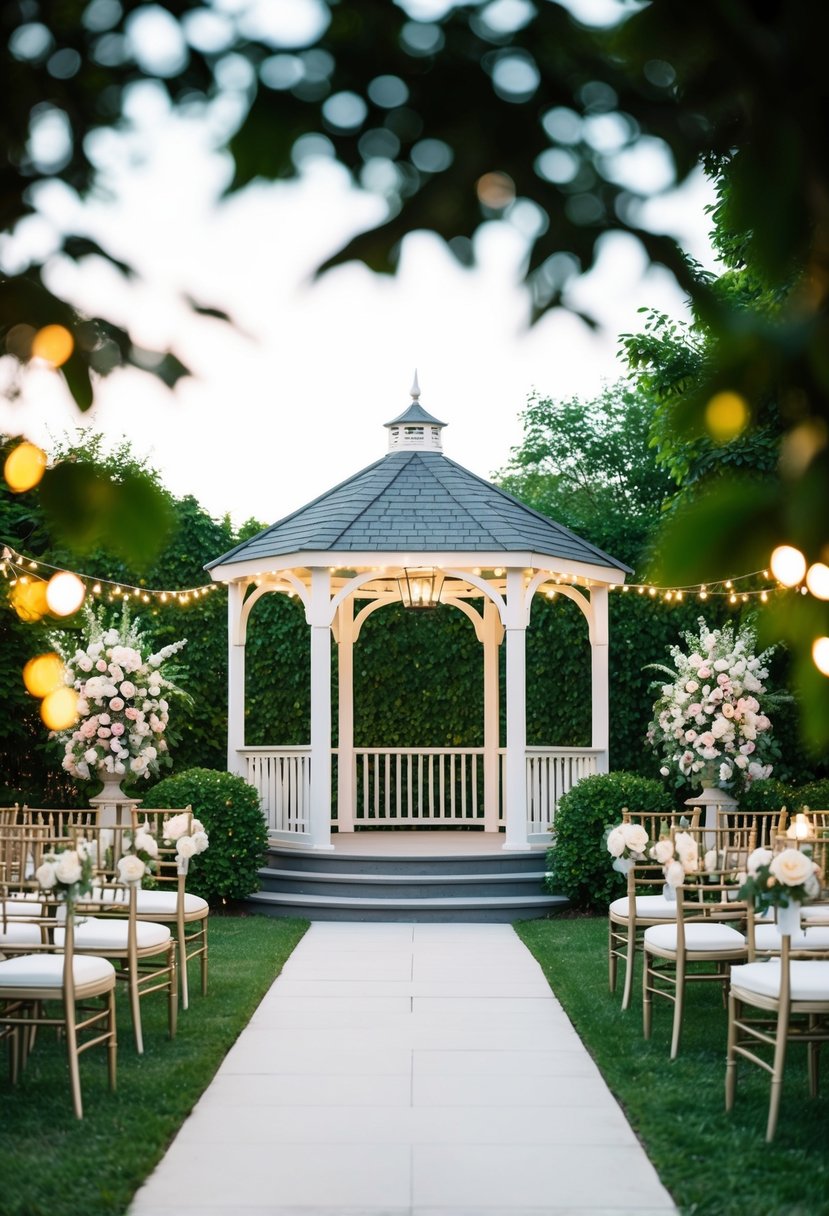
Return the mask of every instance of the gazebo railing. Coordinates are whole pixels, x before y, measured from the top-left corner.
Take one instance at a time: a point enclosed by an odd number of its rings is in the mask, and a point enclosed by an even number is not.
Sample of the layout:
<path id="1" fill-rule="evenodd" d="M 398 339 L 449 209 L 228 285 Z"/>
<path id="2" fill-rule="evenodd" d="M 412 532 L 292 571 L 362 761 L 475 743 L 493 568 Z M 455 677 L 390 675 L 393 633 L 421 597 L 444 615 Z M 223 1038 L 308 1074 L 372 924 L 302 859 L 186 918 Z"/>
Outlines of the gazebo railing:
<path id="1" fill-rule="evenodd" d="M 484 824 L 483 748 L 354 748 L 354 812 L 355 824 L 385 826 L 393 824 L 411 826 Z"/>
<path id="2" fill-rule="evenodd" d="M 353 755 L 352 783 L 355 826 L 484 826 L 484 748 L 355 748 Z M 259 792 L 269 829 L 274 835 L 295 839 L 310 833 L 310 747 L 290 747 L 248 747 L 238 750 L 241 773 Z M 531 747 L 526 750 L 527 780 L 527 832 L 531 841 L 548 838 L 560 798 L 584 777 L 599 771 L 600 750 L 588 748 Z M 501 791 L 505 788 L 506 750 L 499 749 Z M 503 795 L 499 809 L 499 824 L 504 825 Z"/>

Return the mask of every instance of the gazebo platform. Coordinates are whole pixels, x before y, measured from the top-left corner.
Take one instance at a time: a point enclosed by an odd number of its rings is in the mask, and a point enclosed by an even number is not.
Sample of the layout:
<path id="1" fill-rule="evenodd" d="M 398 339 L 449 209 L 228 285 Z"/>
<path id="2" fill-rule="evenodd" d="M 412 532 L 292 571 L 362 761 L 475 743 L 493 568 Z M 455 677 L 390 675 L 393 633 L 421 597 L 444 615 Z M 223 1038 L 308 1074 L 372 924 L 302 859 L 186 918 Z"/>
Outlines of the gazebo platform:
<path id="1" fill-rule="evenodd" d="M 525 852 L 504 851 L 502 833 L 424 829 L 365 831 L 332 835 L 332 851 L 322 851 L 276 841 L 269 846 L 267 863 L 260 872 L 261 890 L 246 901 L 251 910 L 274 916 L 302 916 L 314 920 L 508 923 L 514 920 L 541 917 L 566 907 L 568 900 L 545 891 L 546 848 L 538 845 Z"/>

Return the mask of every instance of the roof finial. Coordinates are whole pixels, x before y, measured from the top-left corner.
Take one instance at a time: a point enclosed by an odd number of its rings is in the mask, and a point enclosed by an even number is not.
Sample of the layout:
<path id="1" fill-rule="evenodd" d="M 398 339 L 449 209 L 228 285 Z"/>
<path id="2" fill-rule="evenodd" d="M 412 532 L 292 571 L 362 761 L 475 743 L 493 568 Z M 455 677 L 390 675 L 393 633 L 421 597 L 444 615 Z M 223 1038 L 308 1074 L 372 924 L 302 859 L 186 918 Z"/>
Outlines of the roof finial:
<path id="1" fill-rule="evenodd" d="M 421 392 L 418 380 L 417 369 L 415 369 L 413 383 L 410 391 L 413 401 L 419 401 L 420 393 Z"/>

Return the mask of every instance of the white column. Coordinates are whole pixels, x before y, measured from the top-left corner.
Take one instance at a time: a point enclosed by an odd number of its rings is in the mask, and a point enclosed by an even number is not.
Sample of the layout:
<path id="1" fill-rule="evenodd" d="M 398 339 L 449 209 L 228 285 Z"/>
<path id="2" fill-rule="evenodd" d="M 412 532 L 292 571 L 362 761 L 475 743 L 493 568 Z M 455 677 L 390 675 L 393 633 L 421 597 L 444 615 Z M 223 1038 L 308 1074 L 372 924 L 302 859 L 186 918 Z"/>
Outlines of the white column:
<path id="1" fill-rule="evenodd" d="M 591 747 L 601 750 L 597 758 L 597 772 L 609 772 L 609 646 L 608 589 L 604 586 L 592 586 L 590 590 L 591 620 L 590 638 L 591 648 L 592 724 L 592 734 Z"/>
<path id="2" fill-rule="evenodd" d="M 338 608 L 338 782 L 337 823 L 339 832 L 354 832 L 353 736 L 354 730 L 353 697 L 353 663 L 354 629 L 353 599 L 350 595 Z"/>
<path id="3" fill-rule="evenodd" d="M 238 750 L 245 747 L 245 635 L 242 625 L 242 613 L 245 585 L 235 582 L 228 585 L 228 733 L 227 770 L 247 778 L 247 764 Z"/>
<path id="4" fill-rule="evenodd" d="M 506 618 L 504 622 L 506 633 L 506 767 L 505 818 L 506 836 L 504 848 L 510 850 L 527 850 L 529 846 L 527 836 L 526 724 L 526 618 L 524 600 L 524 579 L 522 570 L 507 570 Z"/>
<path id="5" fill-rule="evenodd" d="M 500 706 L 499 651 L 504 632 L 496 606 L 491 600 L 485 598 L 483 615 L 484 709 L 484 821 L 486 832 L 497 832 L 499 828 L 500 775 Z"/>
<path id="6" fill-rule="evenodd" d="M 307 619 L 311 627 L 310 657 L 311 663 L 311 755 L 310 778 L 310 826 L 311 844 L 313 848 L 330 849 L 331 783 L 331 634 L 330 577 L 328 569 L 313 569 L 311 573 L 311 593 Z"/>

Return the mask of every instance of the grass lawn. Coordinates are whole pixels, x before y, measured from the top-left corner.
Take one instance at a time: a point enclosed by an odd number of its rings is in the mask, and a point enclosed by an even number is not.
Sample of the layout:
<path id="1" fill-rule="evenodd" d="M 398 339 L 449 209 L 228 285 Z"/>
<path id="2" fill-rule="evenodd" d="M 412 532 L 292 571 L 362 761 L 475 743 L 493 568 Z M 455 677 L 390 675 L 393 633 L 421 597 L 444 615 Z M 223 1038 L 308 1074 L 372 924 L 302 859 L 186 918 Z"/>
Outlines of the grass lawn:
<path id="1" fill-rule="evenodd" d="M 142 1001 L 145 1055 L 135 1053 L 125 988 L 118 989 L 118 1090 L 111 1095 L 107 1086 L 105 1049 L 95 1047 L 80 1058 L 85 1119 L 74 1119 L 64 1050 L 51 1031 L 42 1031 L 19 1086 L 9 1085 L 5 1054 L 0 1075 L 0 1216 L 112 1216 L 125 1211 L 137 1189 L 150 1173 L 306 929 L 306 921 L 212 915 L 209 923 L 210 968 L 208 996 L 201 997 L 195 966 L 191 965 L 190 1009 L 180 1012 L 177 1037 L 169 1042 L 166 1032 L 166 1003 L 162 993 Z"/>
<path id="2" fill-rule="evenodd" d="M 642 1035 L 639 961 L 631 1009 L 621 1012 L 621 990 L 611 997 L 607 984 L 607 923 L 605 918 L 562 918 L 518 923 L 515 929 L 541 965 L 551 985 L 645 1147 L 662 1180 L 685 1216 L 829 1216 L 829 1077 L 825 1077 L 821 1098 L 809 1099 L 804 1047 L 789 1050 L 778 1133 L 772 1145 L 764 1143 L 770 1077 L 744 1060 L 738 1066 L 737 1100 L 733 1113 L 723 1110 L 727 1019 L 717 985 L 692 986 L 686 1006 L 682 1043 L 677 1061 L 669 1061 L 671 1007 L 666 1001 L 655 1002 L 652 1039 L 646 1044 Z"/>

